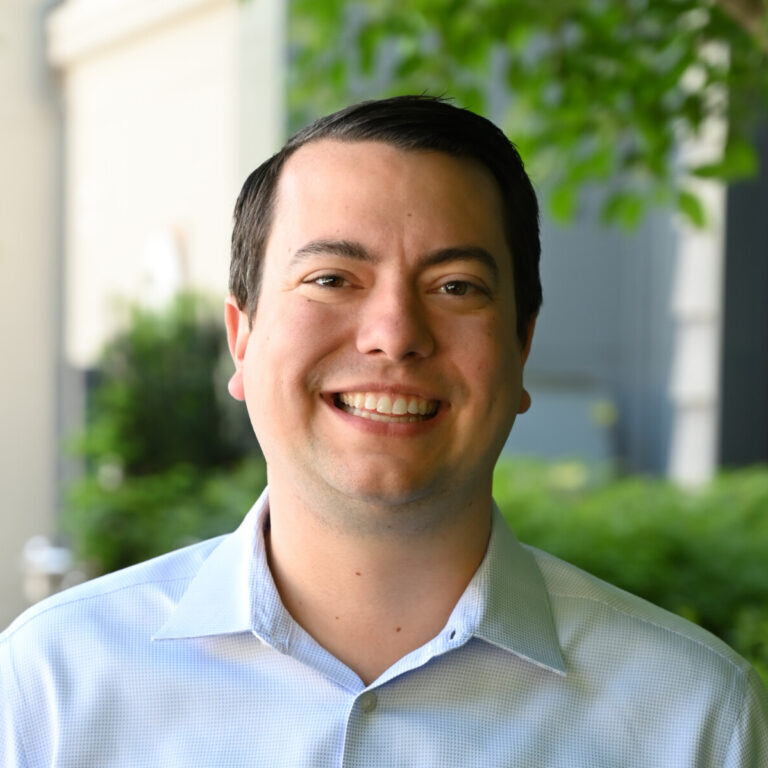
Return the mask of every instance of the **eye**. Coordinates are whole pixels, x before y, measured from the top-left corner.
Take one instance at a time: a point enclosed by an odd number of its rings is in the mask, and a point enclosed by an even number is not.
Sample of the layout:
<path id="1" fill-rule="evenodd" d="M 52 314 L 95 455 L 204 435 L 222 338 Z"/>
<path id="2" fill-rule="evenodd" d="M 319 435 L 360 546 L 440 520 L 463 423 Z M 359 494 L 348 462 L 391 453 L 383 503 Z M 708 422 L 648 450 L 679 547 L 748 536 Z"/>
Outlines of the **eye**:
<path id="1" fill-rule="evenodd" d="M 448 295 L 461 297 L 481 293 L 487 293 L 481 287 L 471 282 L 464 280 L 450 280 L 440 286 L 440 292 Z"/>
<path id="2" fill-rule="evenodd" d="M 325 274 L 313 277 L 305 281 L 305 284 L 316 285 L 322 288 L 339 288 L 346 287 L 350 285 L 349 281 L 345 278 L 336 274 Z"/>

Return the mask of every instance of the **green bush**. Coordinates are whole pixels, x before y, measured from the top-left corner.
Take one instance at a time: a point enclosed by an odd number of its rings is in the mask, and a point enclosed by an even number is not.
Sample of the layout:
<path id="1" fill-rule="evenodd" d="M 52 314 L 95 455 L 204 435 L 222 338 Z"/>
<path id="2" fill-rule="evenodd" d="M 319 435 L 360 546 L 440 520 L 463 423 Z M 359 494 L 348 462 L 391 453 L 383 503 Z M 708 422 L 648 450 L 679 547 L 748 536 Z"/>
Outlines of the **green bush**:
<path id="1" fill-rule="evenodd" d="M 503 460 L 496 469 L 493 494 L 508 521 L 521 540 L 558 556 L 593 574 L 698 623 L 723 639 L 749 659 L 768 682 L 768 468 L 759 467 L 724 473 L 704 489 L 689 493 L 657 478 L 632 477 L 606 482 L 591 482 L 587 470 L 578 464 L 545 465 L 541 463 Z"/>
<path id="2" fill-rule="evenodd" d="M 228 397 L 225 381 L 232 369 L 223 326 L 211 304 L 197 295 L 182 294 L 163 312 L 132 308 L 127 328 L 106 346 L 88 400 L 87 428 L 74 442 L 74 452 L 84 460 L 84 475 L 69 489 L 62 525 L 78 558 L 95 574 L 114 570 L 202 538 L 234 529 L 265 484 L 265 469 L 243 405 Z"/>
<path id="3" fill-rule="evenodd" d="M 231 468 L 209 469 L 204 473 L 190 464 L 179 464 L 157 473 L 125 478 L 113 487 L 104 487 L 97 475 L 89 474 L 75 484 L 71 491 L 66 515 L 66 530 L 78 558 L 86 563 L 92 575 L 112 571 L 150 558 L 197 541 L 234 530 L 266 484 L 265 464 L 259 457 L 242 460 Z"/>
<path id="4" fill-rule="evenodd" d="M 221 310 L 202 297 L 192 294 L 180 294 L 166 310 L 154 311 L 135 307 L 130 309 L 126 330 L 115 337 L 104 349 L 88 399 L 87 430 L 76 443 L 76 452 L 92 465 L 111 458 L 126 475 L 137 476 L 163 471 L 181 463 L 188 463 L 200 468 L 221 466 L 235 461 L 252 447 L 253 436 L 243 408 L 229 397 L 226 390 L 226 378 L 232 367 L 227 350 Z"/>

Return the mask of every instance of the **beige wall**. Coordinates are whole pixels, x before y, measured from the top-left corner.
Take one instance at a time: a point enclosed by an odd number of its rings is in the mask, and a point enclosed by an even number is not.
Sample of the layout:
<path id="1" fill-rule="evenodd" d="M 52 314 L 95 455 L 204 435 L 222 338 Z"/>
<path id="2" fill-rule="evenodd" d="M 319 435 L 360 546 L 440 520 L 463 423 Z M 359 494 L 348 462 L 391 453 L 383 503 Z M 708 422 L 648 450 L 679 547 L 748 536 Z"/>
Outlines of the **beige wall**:
<path id="1" fill-rule="evenodd" d="M 53 525 L 57 444 L 55 438 L 56 358 L 58 318 L 58 245 L 57 198 L 58 187 L 57 118 L 45 60 L 43 27 L 45 3 L 28 0 L 7 0 L 0 4 L 0 235 L 0 626 L 4 627 L 24 606 L 21 589 L 20 554 L 24 542 L 35 533 L 49 533 Z"/>
<path id="2" fill-rule="evenodd" d="M 154 298 L 176 287 L 195 286 L 219 295 L 225 293 L 232 208 L 246 169 L 275 150 L 282 140 L 282 26 L 280 2 L 216 0 L 68 0 L 50 19 L 50 58 L 62 74 L 66 117 L 66 357 L 77 366 L 90 365 L 119 318 L 113 310 L 115 297 Z"/>

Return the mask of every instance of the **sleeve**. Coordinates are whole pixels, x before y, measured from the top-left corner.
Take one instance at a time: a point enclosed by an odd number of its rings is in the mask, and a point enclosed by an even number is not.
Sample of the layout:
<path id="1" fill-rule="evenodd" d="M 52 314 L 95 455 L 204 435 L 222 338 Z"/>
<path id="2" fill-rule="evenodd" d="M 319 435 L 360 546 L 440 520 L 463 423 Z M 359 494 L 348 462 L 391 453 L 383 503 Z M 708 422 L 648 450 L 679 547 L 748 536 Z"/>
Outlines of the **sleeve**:
<path id="1" fill-rule="evenodd" d="M 10 638 L 0 635 L 0 764 L 5 768 L 27 768 L 28 764 L 19 732 L 20 724 L 18 720 L 19 700 L 18 684 L 15 677 L 11 655 Z"/>
<path id="2" fill-rule="evenodd" d="M 768 693 L 762 681 L 754 669 L 750 669 L 743 703 L 730 740 L 723 768 L 768 768 Z"/>

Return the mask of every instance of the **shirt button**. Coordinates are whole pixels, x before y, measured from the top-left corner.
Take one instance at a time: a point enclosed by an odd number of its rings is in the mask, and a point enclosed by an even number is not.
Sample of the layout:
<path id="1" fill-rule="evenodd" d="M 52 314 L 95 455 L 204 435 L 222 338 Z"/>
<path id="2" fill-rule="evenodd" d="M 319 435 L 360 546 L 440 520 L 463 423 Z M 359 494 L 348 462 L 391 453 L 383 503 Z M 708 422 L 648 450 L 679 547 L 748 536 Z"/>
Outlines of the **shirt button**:
<path id="1" fill-rule="evenodd" d="M 377 697 L 375 693 L 371 691 L 369 691 L 362 694 L 359 699 L 360 708 L 363 712 L 368 713 L 373 712 L 377 706 Z"/>

